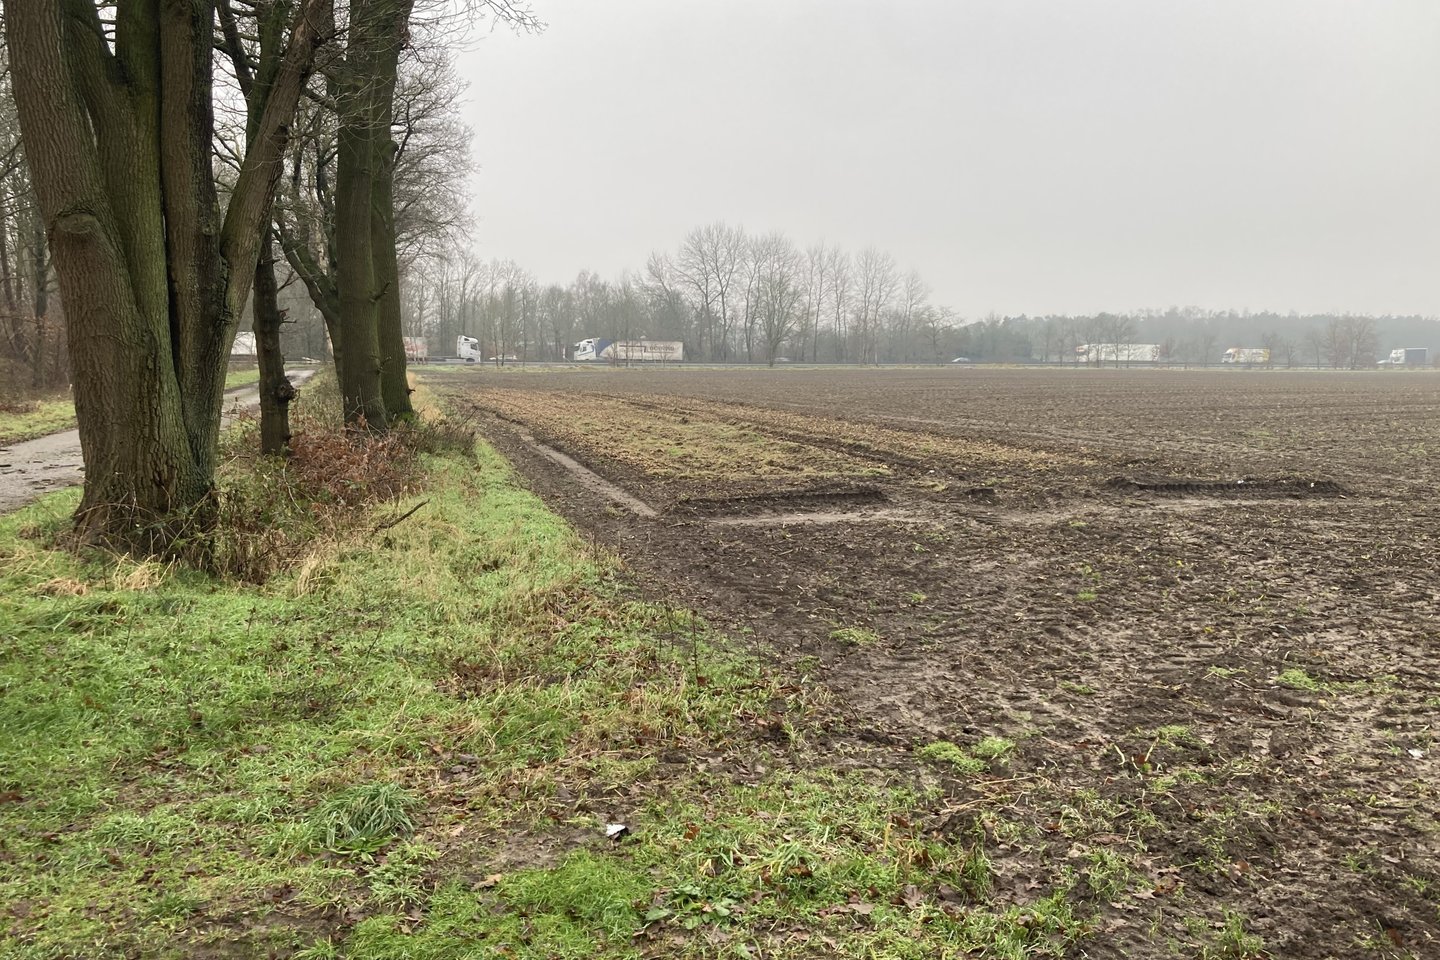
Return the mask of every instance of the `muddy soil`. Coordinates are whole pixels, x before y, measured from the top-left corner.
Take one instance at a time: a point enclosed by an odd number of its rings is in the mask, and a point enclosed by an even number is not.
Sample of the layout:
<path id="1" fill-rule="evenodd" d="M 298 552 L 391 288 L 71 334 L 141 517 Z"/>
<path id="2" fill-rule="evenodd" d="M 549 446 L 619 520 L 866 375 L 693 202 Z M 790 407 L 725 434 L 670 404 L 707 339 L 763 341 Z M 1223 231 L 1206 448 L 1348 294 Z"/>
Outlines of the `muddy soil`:
<path id="1" fill-rule="evenodd" d="M 1440 743 L 1440 504 L 1434 496 L 1440 417 L 1440 379 L 1429 375 L 939 371 L 561 373 L 449 381 L 446 385 L 554 508 L 621 555 L 649 594 L 695 607 L 836 692 L 847 736 L 904 753 L 939 739 L 966 745 L 991 735 L 1015 740 L 1003 810 L 1024 829 L 998 833 L 971 785 L 953 783 L 951 810 L 976 804 L 1005 893 L 1019 902 L 1063 865 L 1115 850 L 1144 881 L 1106 908 L 1106 922 L 1077 957 L 1190 956 L 1229 911 L 1244 915 L 1272 957 L 1440 956 Z M 704 482 L 703 469 L 668 476 L 627 452 L 593 446 L 550 419 L 516 417 L 541 401 L 581 408 L 620 401 L 636 423 L 659 413 L 749 429 L 826 457 L 838 450 L 885 465 L 885 472 L 730 491 Z M 543 441 L 647 504 L 656 516 L 641 516 L 536 447 Z"/>

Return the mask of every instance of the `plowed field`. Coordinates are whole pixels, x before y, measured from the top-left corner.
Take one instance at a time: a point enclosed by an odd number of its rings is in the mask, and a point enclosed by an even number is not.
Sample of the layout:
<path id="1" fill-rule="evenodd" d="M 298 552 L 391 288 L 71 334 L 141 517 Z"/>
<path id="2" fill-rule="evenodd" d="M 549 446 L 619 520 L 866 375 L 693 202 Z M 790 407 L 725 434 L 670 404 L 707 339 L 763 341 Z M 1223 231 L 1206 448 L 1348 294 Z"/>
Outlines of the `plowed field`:
<path id="1" fill-rule="evenodd" d="M 1001 897 L 1023 905 L 1071 870 L 1101 895 L 1092 934 L 1072 948 L 1074 957 L 1200 956 L 1227 925 L 1241 923 L 1263 941 L 1263 952 L 1203 953 L 1204 957 L 1440 957 L 1440 502 L 1440 376 L 1425 374 L 1299 374 L 1226 371 L 779 371 L 659 371 L 453 372 L 438 379 L 564 515 L 621 554 L 651 594 L 681 600 L 833 691 L 844 720 L 832 733 L 837 757 L 853 742 L 890 751 L 898 769 L 944 760 L 934 745 L 1010 742 L 1002 772 L 945 768 L 938 831 L 983 831 Z"/>

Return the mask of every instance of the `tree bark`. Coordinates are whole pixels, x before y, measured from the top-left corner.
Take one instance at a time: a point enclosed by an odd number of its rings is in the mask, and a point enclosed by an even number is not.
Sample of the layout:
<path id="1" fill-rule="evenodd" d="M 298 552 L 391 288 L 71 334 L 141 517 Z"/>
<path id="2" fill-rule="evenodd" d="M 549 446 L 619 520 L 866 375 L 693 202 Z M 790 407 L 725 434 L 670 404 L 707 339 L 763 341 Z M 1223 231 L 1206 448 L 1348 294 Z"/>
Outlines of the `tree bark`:
<path id="1" fill-rule="evenodd" d="M 399 269 L 397 255 L 393 195 L 393 177 L 397 147 L 387 134 L 379 145 L 371 224 L 375 278 L 380 290 L 377 316 L 382 357 L 382 392 L 387 413 L 393 418 L 408 419 L 414 416 L 407 373 L 407 356 L 404 342 Z"/>
<path id="2" fill-rule="evenodd" d="M 35 334 L 32 356 L 32 385 L 38 388 L 51 385 L 54 381 L 46 368 L 49 357 L 49 335 L 47 321 L 49 302 L 49 279 L 48 246 L 42 218 L 32 211 L 30 215 L 31 240 L 29 257 L 32 274 L 32 309 Z"/>
<path id="3" fill-rule="evenodd" d="M 253 312 L 260 377 L 259 386 L 261 453 L 268 456 L 288 456 L 291 433 L 289 419 L 289 404 L 296 392 L 285 373 L 280 338 L 283 319 L 278 305 L 278 291 L 274 269 L 274 247 L 271 231 L 266 227 L 255 271 L 253 302 Z"/>
<path id="4" fill-rule="evenodd" d="M 390 187 L 394 148 L 390 138 L 395 84 L 413 0 L 352 0 L 350 31 L 340 99 L 336 188 L 337 280 L 340 320 L 338 327 L 344 361 L 341 373 L 341 389 L 347 423 L 365 422 L 370 429 L 385 429 L 390 416 L 410 413 L 399 305 L 398 270 L 395 266 L 393 203 Z"/>
<path id="5" fill-rule="evenodd" d="M 262 221 L 259 255 L 256 261 L 252 299 L 257 358 L 259 369 L 260 453 L 270 456 L 288 456 L 290 439 L 289 404 L 296 392 L 285 374 L 280 339 L 282 320 L 274 269 L 274 243 L 269 210 Z M 284 60 L 284 29 L 291 13 L 291 0 L 275 0 L 269 7 L 256 9 L 256 29 L 259 37 L 257 61 L 248 58 L 230 0 L 221 0 L 218 10 L 226 46 L 247 105 L 247 140 L 253 141 L 260 134 L 263 118 Z"/>
<path id="6" fill-rule="evenodd" d="M 350 425 L 363 425 L 373 431 L 387 429 L 387 414 L 381 387 L 382 367 L 378 327 L 378 313 L 371 226 L 371 210 L 374 181 L 374 150 L 368 110 L 356 105 L 353 115 L 341 119 L 336 180 L 337 286 L 339 294 L 338 344 L 345 361 L 339 371 L 344 420 Z M 365 69 L 352 60 L 348 69 L 364 75 Z M 352 47 L 360 26 L 352 21 Z M 365 90 L 355 90 L 353 96 L 369 99 Z"/>

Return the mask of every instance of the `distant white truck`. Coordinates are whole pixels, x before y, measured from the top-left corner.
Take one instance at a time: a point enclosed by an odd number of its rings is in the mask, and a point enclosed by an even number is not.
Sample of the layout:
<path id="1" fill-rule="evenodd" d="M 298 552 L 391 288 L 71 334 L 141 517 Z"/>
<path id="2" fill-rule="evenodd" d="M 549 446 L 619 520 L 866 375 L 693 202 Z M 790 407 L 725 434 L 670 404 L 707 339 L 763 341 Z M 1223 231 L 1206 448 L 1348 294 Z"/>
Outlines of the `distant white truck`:
<path id="1" fill-rule="evenodd" d="M 1271 358 L 1271 350 L 1267 348 L 1254 348 L 1232 347 L 1225 350 L 1221 360 L 1222 364 L 1255 365 L 1269 364 Z"/>
<path id="2" fill-rule="evenodd" d="M 1423 367 L 1428 364 L 1428 348 L 1395 348 L 1386 360 L 1381 361 L 1381 365 L 1392 366 Z"/>
<path id="3" fill-rule="evenodd" d="M 1101 365 L 1119 363 L 1156 363 L 1161 359 L 1162 349 L 1161 344 L 1131 343 L 1101 343 L 1097 344 L 1080 344 L 1075 349 L 1077 359 L 1081 362 Z"/>
<path id="4" fill-rule="evenodd" d="M 481 350 L 478 339 L 463 335 L 457 336 L 456 357 L 468 363 L 472 363 L 485 359 Z"/>
<path id="5" fill-rule="evenodd" d="M 600 338 L 588 338 L 573 344 L 573 359 L 578 362 L 677 362 L 683 360 L 683 341 L 660 341 L 642 340 L 616 341 Z"/>

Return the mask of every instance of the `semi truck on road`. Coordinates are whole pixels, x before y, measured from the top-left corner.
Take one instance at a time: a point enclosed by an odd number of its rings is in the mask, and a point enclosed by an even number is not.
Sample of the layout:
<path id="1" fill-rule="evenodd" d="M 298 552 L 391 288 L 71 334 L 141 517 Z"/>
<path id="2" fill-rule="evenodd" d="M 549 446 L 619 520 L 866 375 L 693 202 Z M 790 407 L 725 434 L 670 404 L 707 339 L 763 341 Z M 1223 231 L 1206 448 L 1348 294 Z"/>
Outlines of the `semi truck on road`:
<path id="1" fill-rule="evenodd" d="M 683 341 L 668 341 L 634 340 L 616 341 L 600 338 L 587 338 L 574 344 L 573 359 L 578 362 L 675 362 L 683 361 Z"/>
<path id="2" fill-rule="evenodd" d="M 1254 348 L 1232 347 L 1225 350 L 1221 360 L 1222 364 L 1242 364 L 1246 365 L 1269 364 L 1271 357 L 1271 352 L 1269 348 Z"/>
<path id="3" fill-rule="evenodd" d="M 485 359 L 478 340 L 479 339 L 463 335 L 457 336 L 456 356 L 461 360 L 467 362 L 475 362 Z"/>
<path id="4" fill-rule="evenodd" d="M 1428 348 L 1395 348 L 1386 360 L 1381 361 L 1382 365 L 1391 366 L 1424 367 L 1429 363 Z"/>
<path id="5" fill-rule="evenodd" d="M 1076 357 L 1079 362 L 1099 365 L 1123 363 L 1158 363 L 1162 358 L 1162 348 L 1160 344 L 1134 343 L 1110 343 L 1090 344 L 1086 343 L 1075 346 Z"/>

